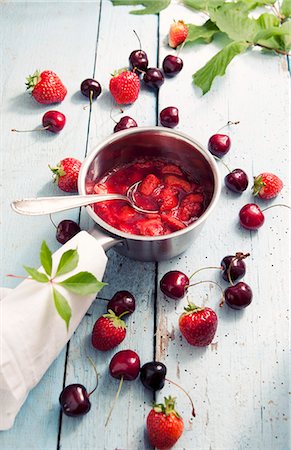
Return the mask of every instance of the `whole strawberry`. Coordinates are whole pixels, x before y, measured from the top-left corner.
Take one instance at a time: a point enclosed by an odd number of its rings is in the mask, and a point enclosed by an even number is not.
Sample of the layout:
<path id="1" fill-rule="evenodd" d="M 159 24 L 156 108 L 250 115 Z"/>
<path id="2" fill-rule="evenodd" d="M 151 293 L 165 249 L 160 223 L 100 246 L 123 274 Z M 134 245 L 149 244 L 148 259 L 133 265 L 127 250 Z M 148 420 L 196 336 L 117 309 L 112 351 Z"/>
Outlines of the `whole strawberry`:
<path id="1" fill-rule="evenodd" d="M 254 178 L 254 184 L 252 188 L 253 192 L 253 195 L 265 200 L 271 199 L 277 196 L 283 187 L 283 183 L 280 178 L 276 175 L 271 173 L 265 173 L 261 174 Z"/>
<path id="2" fill-rule="evenodd" d="M 112 349 L 120 344 L 124 339 L 126 335 L 126 327 L 125 322 L 121 319 L 122 313 L 119 317 L 111 310 L 109 310 L 108 314 L 105 314 L 98 319 L 95 323 L 92 333 L 92 345 L 97 349 L 102 351 L 106 351 Z"/>
<path id="3" fill-rule="evenodd" d="M 109 88 L 111 93 L 115 100 L 119 104 L 129 104 L 135 102 L 138 97 L 140 89 L 140 81 L 138 76 L 136 73 L 126 70 L 118 71 L 110 80 Z"/>
<path id="4" fill-rule="evenodd" d="M 150 441 L 152 446 L 160 450 L 169 449 L 176 443 L 182 434 L 184 429 L 184 423 L 182 419 L 175 409 L 175 399 L 169 396 L 168 398 L 164 398 L 165 402 L 164 404 L 155 404 L 147 417 L 146 425 Z"/>
<path id="5" fill-rule="evenodd" d="M 49 104 L 58 103 L 63 101 L 67 93 L 67 89 L 63 84 L 60 79 L 54 72 L 47 70 L 42 72 L 38 71 L 26 78 L 28 83 L 26 83 L 27 89 L 32 89 L 32 95 L 36 101 L 42 104 Z"/>
<path id="6" fill-rule="evenodd" d="M 188 343 L 194 346 L 205 346 L 209 345 L 212 341 L 215 335 L 217 327 L 218 321 L 217 315 L 211 308 L 205 307 L 199 307 L 191 303 L 189 303 L 188 307 L 184 308 L 185 312 L 180 315 L 179 322 L 179 327 L 182 334 L 184 336 Z"/>
<path id="7" fill-rule="evenodd" d="M 74 158 L 66 158 L 58 163 L 56 167 L 51 167 L 49 166 L 54 175 L 54 180 L 58 185 L 60 189 L 66 192 L 77 192 L 78 190 L 77 185 L 79 172 L 81 167 L 81 162 Z"/>
<path id="8" fill-rule="evenodd" d="M 169 46 L 173 48 L 175 48 L 181 44 L 186 40 L 188 33 L 188 28 L 186 24 L 181 20 L 180 20 L 176 22 L 175 22 L 170 26 L 169 35 Z"/>

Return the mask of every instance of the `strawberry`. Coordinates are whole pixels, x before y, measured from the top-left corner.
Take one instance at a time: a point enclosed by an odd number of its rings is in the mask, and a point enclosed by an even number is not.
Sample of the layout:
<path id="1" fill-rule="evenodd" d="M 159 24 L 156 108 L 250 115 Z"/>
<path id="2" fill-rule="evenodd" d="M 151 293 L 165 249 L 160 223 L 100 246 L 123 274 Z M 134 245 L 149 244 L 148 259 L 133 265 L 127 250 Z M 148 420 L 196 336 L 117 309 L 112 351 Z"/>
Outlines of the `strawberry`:
<path id="1" fill-rule="evenodd" d="M 148 236 L 154 236 L 163 235 L 164 233 L 164 228 L 162 223 L 160 219 L 150 219 L 148 220 L 144 220 L 138 223 L 137 224 L 138 227 L 141 235 Z"/>
<path id="2" fill-rule="evenodd" d="M 257 196 L 265 200 L 271 199 L 277 196 L 283 187 L 283 183 L 279 177 L 274 174 L 270 173 L 262 173 L 254 178 L 254 184 L 252 188 L 254 196 Z"/>
<path id="3" fill-rule="evenodd" d="M 49 104 L 61 102 L 63 101 L 67 93 L 67 89 L 63 84 L 60 79 L 53 71 L 46 70 L 41 73 L 36 70 L 34 74 L 27 77 L 27 84 L 26 82 L 27 89 L 32 89 L 32 95 L 36 101 L 42 104 Z"/>
<path id="4" fill-rule="evenodd" d="M 175 409 L 175 399 L 170 396 L 168 398 L 164 397 L 165 403 L 163 404 L 154 404 L 147 417 L 146 425 L 150 441 L 152 446 L 158 448 L 159 450 L 168 449 L 174 446 L 182 434 L 184 429 L 184 423 L 182 419 Z"/>
<path id="5" fill-rule="evenodd" d="M 125 322 L 120 318 L 124 313 L 118 316 L 110 309 L 109 312 L 100 317 L 95 323 L 93 328 L 92 335 L 92 343 L 93 347 L 97 349 L 102 351 L 106 351 L 112 349 L 120 344 L 124 339 L 126 335 L 126 327 Z"/>
<path id="6" fill-rule="evenodd" d="M 189 194 L 184 197 L 180 204 L 179 209 L 178 215 L 179 219 L 185 222 L 189 221 L 192 217 L 196 217 L 201 214 L 202 210 L 202 203 L 204 199 L 203 194 Z"/>
<path id="7" fill-rule="evenodd" d="M 74 158 L 66 158 L 59 162 L 57 166 L 53 168 L 49 166 L 54 175 L 54 181 L 57 182 L 59 188 L 66 192 L 77 192 L 78 189 L 77 186 L 78 177 L 81 165 L 80 161 Z"/>
<path id="8" fill-rule="evenodd" d="M 169 214 L 162 214 L 161 217 L 162 221 L 173 231 L 177 231 L 185 228 L 186 227 L 181 221 Z"/>
<path id="9" fill-rule="evenodd" d="M 218 320 L 216 313 L 210 308 L 206 307 L 198 307 L 192 303 L 189 303 L 188 307 L 184 308 L 185 312 L 180 315 L 179 322 L 179 327 L 182 334 L 190 345 L 197 346 L 205 346 L 209 345 L 212 341 L 216 332 Z"/>
<path id="10" fill-rule="evenodd" d="M 178 176 L 174 175 L 166 175 L 165 177 L 165 181 L 166 185 L 168 185 L 176 187 L 183 190 L 187 193 L 191 192 L 191 185 L 189 182 L 182 178 Z"/>
<path id="11" fill-rule="evenodd" d="M 177 22 L 175 22 L 171 24 L 169 32 L 169 46 L 173 48 L 175 48 L 181 44 L 186 40 L 188 33 L 188 28 L 184 21 L 180 20 Z"/>
<path id="12" fill-rule="evenodd" d="M 159 185 L 160 184 L 160 180 L 153 174 L 148 174 L 142 181 L 138 188 L 139 192 L 143 195 L 147 196 L 151 195 L 154 191 Z"/>
<path id="13" fill-rule="evenodd" d="M 118 71 L 116 75 L 113 76 L 110 80 L 109 89 L 116 102 L 119 104 L 129 104 L 135 102 L 138 96 L 140 89 L 140 81 L 138 76 L 136 73 L 123 69 L 123 71 Z"/>

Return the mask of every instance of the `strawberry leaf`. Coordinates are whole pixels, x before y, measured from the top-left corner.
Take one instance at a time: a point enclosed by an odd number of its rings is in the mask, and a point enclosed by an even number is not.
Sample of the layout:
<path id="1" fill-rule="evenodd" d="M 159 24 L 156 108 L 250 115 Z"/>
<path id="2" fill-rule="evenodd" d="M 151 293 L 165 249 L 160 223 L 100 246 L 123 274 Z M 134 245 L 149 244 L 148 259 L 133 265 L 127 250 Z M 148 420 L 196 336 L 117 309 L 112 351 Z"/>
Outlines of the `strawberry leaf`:
<path id="1" fill-rule="evenodd" d="M 196 25 L 192 24 L 187 24 L 188 30 L 188 34 L 185 43 L 188 43 L 198 41 L 196 40 L 201 39 L 205 42 L 208 43 L 212 41 L 214 35 L 220 31 L 217 27 L 212 21 L 208 20 L 201 26 Z"/>
<path id="2" fill-rule="evenodd" d="M 290 18 L 291 16 L 291 0 L 283 0 L 280 11 L 282 15 L 286 18 Z"/>
<path id="3" fill-rule="evenodd" d="M 168 7 L 171 1 L 172 0 L 112 0 L 112 2 L 114 6 L 126 5 L 141 5 L 145 7 L 143 9 L 133 10 L 129 12 L 132 14 L 140 15 L 147 14 L 157 14 L 164 9 Z"/>
<path id="4" fill-rule="evenodd" d="M 84 271 L 85 272 L 80 272 L 67 279 L 63 281 L 58 283 L 60 285 L 64 287 L 68 290 L 74 293 L 82 296 L 99 292 L 107 283 L 99 282 L 96 277 L 92 274 L 88 272 Z"/>
<path id="5" fill-rule="evenodd" d="M 37 269 L 26 266 L 23 266 L 24 268 L 32 278 L 33 279 L 41 283 L 46 283 L 50 280 L 49 279 L 46 274 L 39 272 Z"/>
<path id="6" fill-rule="evenodd" d="M 78 253 L 76 249 L 74 250 L 72 249 L 67 251 L 62 255 L 57 268 L 56 276 L 62 275 L 67 273 L 73 270 L 77 267 L 79 261 L 79 257 Z"/>
<path id="7" fill-rule="evenodd" d="M 43 241 L 41 246 L 40 253 L 40 259 L 41 263 L 47 274 L 47 275 L 51 276 L 52 270 L 52 254 L 45 241 Z"/>
<path id="8" fill-rule="evenodd" d="M 70 305 L 69 304 L 65 297 L 58 291 L 54 288 L 53 289 L 53 298 L 56 309 L 61 318 L 65 321 L 67 329 L 68 330 L 71 317 L 72 314 Z"/>
<path id="9" fill-rule="evenodd" d="M 249 46 L 249 44 L 245 42 L 231 42 L 219 52 L 203 67 L 196 72 L 193 76 L 193 80 L 196 85 L 201 88 L 204 94 L 210 90 L 213 80 L 218 76 L 223 76 L 229 63 L 230 63 L 235 56 L 245 51 Z"/>

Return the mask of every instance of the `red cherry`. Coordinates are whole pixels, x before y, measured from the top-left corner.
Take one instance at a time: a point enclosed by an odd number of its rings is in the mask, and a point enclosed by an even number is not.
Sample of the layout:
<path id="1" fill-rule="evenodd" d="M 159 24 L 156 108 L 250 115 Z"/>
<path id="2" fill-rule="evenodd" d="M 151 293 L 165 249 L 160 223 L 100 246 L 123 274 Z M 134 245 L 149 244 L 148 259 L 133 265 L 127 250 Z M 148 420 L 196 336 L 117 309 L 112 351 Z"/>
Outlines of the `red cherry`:
<path id="1" fill-rule="evenodd" d="M 239 213 L 239 217 L 241 226 L 249 230 L 256 230 L 261 227 L 264 223 L 265 218 L 263 213 L 257 204 L 249 203 L 242 207 Z"/>
<path id="2" fill-rule="evenodd" d="M 58 111 L 51 110 L 51 111 L 46 112 L 43 117 L 42 120 L 43 127 L 47 128 L 47 130 L 54 133 L 58 133 L 60 131 L 64 128 L 66 122 L 66 118 L 64 114 Z"/>
<path id="3" fill-rule="evenodd" d="M 247 175 L 243 170 L 238 168 L 233 170 L 225 176 L 224 180 L 226 187 L 232 191 L 237 193 L 241 193 L 247 189 L 248 185 L 248 179 Z"/>
<path id="4" fill-rule="evenodd" d="M 214 134 L 214 135 L 210 137 L 208 144 L 208 150 L 214 155 L 219 158 L 223 157 L 229 151 L 231 144 L 231 142 L 229 136 L 222 134 Z"/>
<path id="5" fill-rule="evenodd" d="M 115 132 L 113 133 L 120 131 L 135 127 L 137 127 L 138 126 L 135 120 L 132 118 L 128 116 L 123 116 L 117 124 L 116 122 L 116 124 L 113 131 Z"/>
<path id="6" fill-rule="evenodd" d="M 112 298 L 108 303 L 107 307 L 107 311 L 111 310 L 118 316 L 119 316 L 124 313 L 131 314 L 135 311 L 135 298 L 130 292 L 123 290 L 125 291 L 120 291 L 116 292 Z"/>
<path id="7" fill-rule="evenodd" d="M 187 288 L 189 285 L 189 277 L 182 272 L 178 271 L 169 271 L 164 275 L 160 281 L 160 288 L 163 293 L 167 296 L 173 299 L 177 300 L 182 298 L 186 295 Z"/>
<path id="8" fill-rule="evenodd" d="M 119 379 L 123 378 L 124 380 L 128 380 L 132 381 L 138 377 L 140 369 L 140 359 L 136 352 L 129 350 L 123 350 L 116 353 L 111 360 L 109 367 L 109 371 L 112 377 Z"/>
<path id="9" fill-rule="evenodd" d="M 239 310 L 242 309 L 246 307 L 251 303 L 253 295 L 250 286 L 243 282 L 240 282 L 235 285 L 231 286 L 225 290 L 224 296 L 226 304 L 233 309 Z"/>
<path id="10" fill-rule="evenodd" d="M 72 384 L 65 387 L 59 396 L 59 400 L 63 413 L 67 415 L 73 417 L 83 415 L 88 413 L 91 407 L 91 403 L 89 399 L 89 396 L 86 389 L 83 385 L 79 384 Z"/>

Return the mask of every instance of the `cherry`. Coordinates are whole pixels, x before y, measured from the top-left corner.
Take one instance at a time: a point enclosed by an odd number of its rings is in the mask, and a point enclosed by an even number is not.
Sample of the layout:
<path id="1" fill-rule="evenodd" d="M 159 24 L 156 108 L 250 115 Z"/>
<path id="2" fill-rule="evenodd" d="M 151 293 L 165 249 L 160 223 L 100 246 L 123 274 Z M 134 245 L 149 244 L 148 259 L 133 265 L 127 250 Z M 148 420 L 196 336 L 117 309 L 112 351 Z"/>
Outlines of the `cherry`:
<path id="1" fill-rule="evenodd" d="M 233 170 L 225 176 L 224 181 L 227 188 L 234 192 L 239 193 L 240 193 L 246 190 L 248 186 L 248 177 L 246 173 L 241 169 L 238 168 Z"/>
<path id="2" fill-rule="evenodd" d="M 94 389 L 89 393 L 87 391 L 85 387 L 81 384 L 71 384 L 65 387 L 61 393 L 59 397 L 59 402 L 61 406 L 63 413 L 69 416 L 75 417 L 78 416 L 83 415 L 88 413 L 91 407 L 91 403 L 89 398 L 93 392 L 97 389 L 98 383 L 98 374 L 95 366 L 91 358 L 87 357 L 92 365 L 94 369 L 96 376 L 96 384 Z"/>
<path id="3" fill-rule="evenodd" d="M 143 78 L 145 84 L 150 87 L 156 88 L 160 88 L 161 86 L 164 82 L 164 78 L 163 74 L 160 69 L 156 68 L 148 68 L 145 72 Z"/>
<path id="4" fill-rule="evenodd" d="M 225 301 L 227 305 L 233 309 L 239 310 L 244 308 L 248 306 L 252 301 L 253 294 L 251 289 L 250 286 L 243 282 L 240 282 L 235 285 L 231 286 L 225 290 L 224 295 Z"/>
<path id="5" fill-rule="evenodd" d="M 43 127 L 41 128 L 37 128 L 33 130 L 21 130 L 13 129 L 10 131 L 17 132 L 26 132 L 45 131 L 49 131 L 53 133 L 57 133 L 61 131 L 64 127 L 66 123 L 66 118 L 64 114 L 58 111 L 52 110 L 50 110 L 45 113 L 42 118 L 42 123 Z"/>
<path id="6" fill-rule="evenodd" d="M 138 71 L 144 72 L 147 69 L 148 65 L 148 58 L 146 52 L 144 52 L 141 48 L 141 42 L 139 37 L 137 33 L 136 33 L 134 29 L 133 31 L 137 38 L 139 43 L 140 48 L 141 49 L 132 51 L 129 57 L 129 59 L 130 65 L 133 70 L 138 68 Z"/>
<path id="7" fill-rule="evenodd" d="M 79 225 L 75 222 L 71 220 L 62 220 L 58 225 L 56 229 L 56 240 L 62 244 L 64 244 L 68 241 L 74 236 L 81 231 Z"/>
<path id="8" fill-rule="evenodd" d="M 160 281 L 160 288 L 163 293 L 170 298 L 177 300 L 183 298 L 186 293 L 187 289 L 189 285 L 189 278 L 183 272 L 177 271 L 169 271 L 164 275 Z"/>
<path id="9" fill-rule="evenodd" d="M 89 98 L 90 99 L 90 103 L 92 103 L 92 100 L 97 98 L 101 94 L 102 90 L 101 86 L 99 82 L 93 79 L 85 79 L 81 84 L 80 89 L 83 95 Z"/>
<path id="10" fill-rule="evenodd" d="M 114 133 L 119 131 L 131 128 L 136 127 L 138 126 L 135 120 L 128 116 L 123 116 L 117 124 L 116 122 L 116 124 L 113 131 L 114 131 Z"/>
<path id="11" fill-rule="evenodd" d="M 135 299 L 133 295 L 129 292 L 127 291 L 117 291 L 112 298 L 108 303 L 107 307 L 107 311 L 112 310 L 118 317 L 122 314 L 127 312 L 129 314 L 133 313 L 135 310 Z"/>
<path id="12" fill-rule="evenodd" d="M 140 359 L 136 352 L 129 350 L 123 350 L 116 353 L 112 358 L 109 365 L 109 369 L 110 375 L 114 378 L 120 379 L 119 387 L 108 416 L 105 424 L 105 428 L 107 426 L 116 402 L 119 396 L 123 382 L 123 380 L 127 380 L 131 381 L 136 379 L 138 377 L 140 369 Z"/>
<path id="13" fill-rule="evenodd" d="M 257 204 L 249 203 L 242 207 L 239 213 L 239 217 L 241 226 L 249 230 L 256 230 L 261 227 L 264 223 L 265 219 L 263 213 Z"/>
<path id="14" fill-rule="evenodd" d="M 223 271 L 222 276 L 225 281 L 233 282 L 242 278 L 245 274 L 246 270 L 246 266 L 243 260 L 244 259 L 249 256 L 249 253 L 245 254 L 241 253 L 242 252 L 237 252 L 236 255 L 229 255 L 224 257 L 221 262 L 221 266 Z"/>
<path id="15" fill-rule="evenodd" d="M 210 137 L 208 144 L 208 149 L 211 153 L 219 158 L 223 157 L 229 151 L 231 144 L 231 142 L 229 136 L 222 134 L 214 134 L 214 135 Z"/>
<path id="16" fill-rule="evenodd" d="M 143 385 L 148 389 L 155 391 L 162 389 L 164 387 L 167 370 L 166 366 L 162 362 L 153 361 L 145 364 L 141 367 L 140 372 L 140 379 Z"/>
<path id="17" fill-rule="evenodd" d="M 164 73 L 169 77 L 172 77 L 176 75 L 182 70 L 183 66 L 183 61 L 180 57 L 173 55 L 167 55 L 164 59 L 162 65 Z"/>
<path id="18" fill-rule="evenodd" d="M 160 112 L 160 121 L 161 123 L 164 127 L 173 128 L 178 125 L 179 121 L 179 112 L 178 108 L 174 107 L 167 107 Z"/>

